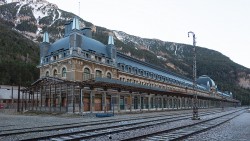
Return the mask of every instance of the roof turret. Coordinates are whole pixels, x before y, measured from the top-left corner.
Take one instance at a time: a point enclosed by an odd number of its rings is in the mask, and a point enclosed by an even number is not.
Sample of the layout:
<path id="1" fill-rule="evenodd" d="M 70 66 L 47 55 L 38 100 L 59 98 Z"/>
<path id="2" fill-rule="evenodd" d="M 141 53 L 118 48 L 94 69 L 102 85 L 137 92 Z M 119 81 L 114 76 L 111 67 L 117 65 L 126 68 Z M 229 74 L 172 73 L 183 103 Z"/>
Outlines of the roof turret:
<path id="1" fill-rule="evenodd" d="M 108 45 L 114 45 L 114 43 L 113 34 L 111 32 L 109 35 L 108 41 Z"/>
<path id="2" fill-rule="evenodd" d="M 80 29 L 79 24 L 79 20 L 76 16 L 73 20 L 72 30 L 77 29 L 75 30 L 79 30 Z"/>
<path id="3" fill-rule="evenodd" d="M 45 43 L 49 43 L 49 35 L 47 31 L 43 34 L 43 42 Z"/>

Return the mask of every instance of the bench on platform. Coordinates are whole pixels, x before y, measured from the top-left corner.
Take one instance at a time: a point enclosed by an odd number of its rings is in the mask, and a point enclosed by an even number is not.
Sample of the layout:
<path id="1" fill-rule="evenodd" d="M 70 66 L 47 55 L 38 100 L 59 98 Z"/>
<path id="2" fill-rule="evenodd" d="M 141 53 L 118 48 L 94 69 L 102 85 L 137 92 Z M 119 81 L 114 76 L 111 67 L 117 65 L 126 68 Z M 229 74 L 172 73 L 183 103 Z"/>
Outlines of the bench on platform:
<path id="1" fill-rule="evenodd" d="M 96 117 L 110 117 L 115 115 L 112 113 L 98 113 L 97 112 Z"/>

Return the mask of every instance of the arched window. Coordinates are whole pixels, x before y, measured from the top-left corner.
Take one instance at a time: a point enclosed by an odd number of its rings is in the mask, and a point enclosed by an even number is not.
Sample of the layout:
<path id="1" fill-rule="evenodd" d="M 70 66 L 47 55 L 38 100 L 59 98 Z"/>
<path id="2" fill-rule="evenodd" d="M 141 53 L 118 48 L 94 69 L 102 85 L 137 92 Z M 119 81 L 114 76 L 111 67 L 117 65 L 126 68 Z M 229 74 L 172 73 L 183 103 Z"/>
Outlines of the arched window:
<path id="1" fill-rule="evenodd" d="M 83 80 L 87 80 L 90 79 L 90 69 L 89 68 L 85 68 L 83 74 Z"/>
<path id="2" fill-rule="evenodd" d="M 58 70 L 54 69 L 53 74 L 54 77 L 57 77 L 57 71 Z"/>
<path id="3" fill-rule="evenodd" d="M 102 71 L 100 70 L 96 70 L 96 77 L 102 77 Z"/>
<path id="4" fill-rule="evenodd" d="M 66 67 L 62 68 L 62 77 L 66 77 L 66 68 L 64 68 Z"/>
<path id="5" fill-rule="evenodd" d="M 46 71 L 46 72 L 45 76 L 48 77 L 49 77 L 49 71 Z"/>
<path id="6" fill-rule="evenodd" d="M 144 76 L 143 75 L 143 70 L 141 70 L 140 73 L 140 75 Z"/>
<path id="7" fill-rule="evenodd" d="M 112 77 L 110 72 L 107 73 L 107 78 L 111 79 L 111 77 Z"/>

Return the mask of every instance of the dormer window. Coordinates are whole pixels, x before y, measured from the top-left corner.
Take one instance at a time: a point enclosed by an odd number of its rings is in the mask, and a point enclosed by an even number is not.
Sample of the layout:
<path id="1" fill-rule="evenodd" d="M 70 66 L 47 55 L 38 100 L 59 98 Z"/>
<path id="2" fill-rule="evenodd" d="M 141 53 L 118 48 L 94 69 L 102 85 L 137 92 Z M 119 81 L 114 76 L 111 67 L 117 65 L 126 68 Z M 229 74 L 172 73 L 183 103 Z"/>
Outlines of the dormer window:
<path id="1" fill-rule="evenodd" d="M 163 77 L 163 81 L 165 82 L 165 77 Z"/>
<path id="2" fill-rule="evenodd" d="M 131 72 L 131 68 L 129 66 L 128 71 L 130 74 Z"/>
<path id="3" fill-rule="evenodd" d="M 134 73 L 137 74 L 138 73 L 136 68 L 135 70 L 134 68 Z"/>
<path id="4" fill-rule="evenodd" d="M 140 70 L 140 75 L 144 76 L 143 75 L 143 70 Z"/>
<path id="5" fill-rule="evenodd" d="M 90 58 L 88 53 L 86 53 L 86 58 Z"/>
<path id="6" fill-rule="evenodd" d="M 95 60 L 99 62 L 101 62 L 101 57 L 95 56 Z"/>

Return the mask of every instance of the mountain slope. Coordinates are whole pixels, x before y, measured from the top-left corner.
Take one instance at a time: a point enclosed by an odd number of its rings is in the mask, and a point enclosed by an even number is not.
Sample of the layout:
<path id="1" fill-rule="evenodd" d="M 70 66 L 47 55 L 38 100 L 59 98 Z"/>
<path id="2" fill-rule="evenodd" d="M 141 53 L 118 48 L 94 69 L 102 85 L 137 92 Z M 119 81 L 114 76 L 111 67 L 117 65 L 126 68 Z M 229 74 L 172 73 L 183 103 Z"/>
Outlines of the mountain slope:
<path id="1" fill-rule="evenodd" d="M 10 23 L 0 20 L 0 74 L 0 84 L 10 84 L 8 85 L 16 84 L 20 84 L 24 86 L 30 85 L 29 84 L 37 79 L 39 75 L 39 70 L 35 67 L 38 63 L 39 58 L 39 50 L 38 45 L 33 42 L 20 34 L 16 31 L 14 31 L 11 29 L 13 25 Z"/>
<path id="2" fill-rule="evenodd" d="M 167 42 L 154 39 L 146 39 L 131 35 L 121 31 L 115 31 L 93 25 L 92 23 L 80 19 L 80 27 L 92 27 L 93 37 L 107 45 L 108 33 L 113 32 L 115 36 L 115 44 L 118 50 L 130 56 L 150 63 L 186 76 L 187 77 L 192 78 L 192 66 L 193 56 L 192 46 L 188 45 L 171 42 Z M 5 4 L 0 6 L 0 17 L 12 24 L 11 28 L 14 30 L 37 43 L 41 41 L 43 32 L 48 31 L 50 35 L 50 41 L 52 42 L 64 36 L 64 24 L 77 15 L 67 12 L 60 9 L 55 5 L 43 0 L 39 0 L 35 1 L 31 0 L 22 1 L 15 0 L 18 2 L 12 3 L 5 2 Z M 235 63 L 227 57 L 216 51 L 200 47 L 197 47 L 197 76 L 203 75 L 205 74 L 210 76 L 216 83 L 221 91 L 232 91 L 238 98 L 242 99 L 245 104 L 249 102 L 247 99 L 250 94 L 250 70 L 240 65 Z M 38 62 L 39 56 L 38 50 L 33 56 L 31 66 L 35 66 Z M 0 80 L 1 83 L 12 83 L 16 84 L 17 80 L 9 82 L 5 80 Z M 4 54 L 10 54 L 13 50 L 8 52 L 5 49 Z M 23 52 L 29 52 L 29 49 L 24 49 Z M 27 83 L 32 82 L 33 78 L 28 80 Z M 38 77 L 38 73 L 34 77 L 34 79 Z M 15 58 L 15 56 L 11 56 L 8 58 Z M 22 42 L 29 42 L 24 39 Z M 36 48 L 36 43 L 32 46 Z M 4 48 L 9 48 L 7 44 Z M 21 81 L 26 81 L 23 77 Z M 6 40 L 15 40 L 10 38 Z M 21 38 L 18 34 L 17 38 Z M 25 57 L 25 53 L 21 55 Z M 16 64 L 12 62 L 8 64 Z M 34 69 L 34 73 L 38 70 Z M 13 77 L 15 80 L 17 77 Z"/>

